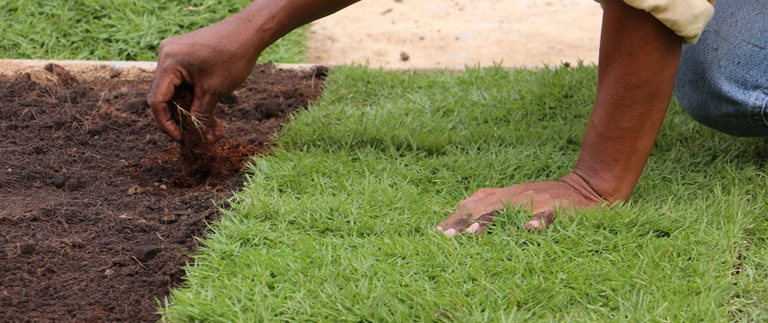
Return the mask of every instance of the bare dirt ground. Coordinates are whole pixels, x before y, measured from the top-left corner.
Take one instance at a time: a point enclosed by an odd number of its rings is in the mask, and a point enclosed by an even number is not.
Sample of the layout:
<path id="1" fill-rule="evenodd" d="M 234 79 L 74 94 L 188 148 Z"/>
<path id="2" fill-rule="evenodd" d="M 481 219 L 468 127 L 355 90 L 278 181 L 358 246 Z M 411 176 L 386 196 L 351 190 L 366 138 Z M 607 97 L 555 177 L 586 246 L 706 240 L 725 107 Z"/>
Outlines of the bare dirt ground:
<path id="1" fill-rule="evenodd" d="M 209 172 L 185 173 L 179 146 L 157 130 L 145 99 L 154 73 L 140 68 L 121 69 L 110 66 L 72 66 L 70 70 L 60 65 L 16 65 L 21 72 L 9 75 L 10 66 L 0 74 L 0 322 L 156 322 L 159 318 L 156 300 L 164 301 L 170 287 L 183 281 L 184 267 L 197 248 L 196 237 L 204 236 L 206 223 L 219 218 L 217 205 L 226 207 L 228 197 L 242 186 L 242 165 L 253 155 L 269 152 L 274 135 L 292 112 L 305 107 L 320 94 L 327 69 L 282 70 L 272 65 L 259 65 L 244 84 L 220 102 L 216 113 L 227 126 L 227 136 L 213 147 Z"/>
<path id="2" fill-rule="evenodd" d="M 327 65 L 353 63 L 390 68 L 462 68 L 466 65 L 492 66 L 495 62 L 507 67 L 558 65 L 563 62 L 574 63 L 581 59 L 586 63 L 596 63 L 602 11 L 599 5 L 593 1 L 551 0 L 365 0 L 312 24 L 310 30 L 309 51 L 307 55 L 309 62 Z"/>

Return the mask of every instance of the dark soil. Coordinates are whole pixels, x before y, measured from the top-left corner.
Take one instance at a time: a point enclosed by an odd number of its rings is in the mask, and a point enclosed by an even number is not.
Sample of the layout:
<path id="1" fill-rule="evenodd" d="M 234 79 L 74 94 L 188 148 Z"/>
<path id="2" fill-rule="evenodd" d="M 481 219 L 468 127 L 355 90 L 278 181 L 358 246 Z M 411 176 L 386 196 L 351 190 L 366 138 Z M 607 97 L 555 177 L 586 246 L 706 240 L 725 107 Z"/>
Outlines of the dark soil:
<path id="1" fill-rule="evenodd" d="M 46 68 L 53 82 L 36 81 L 29 73 L 0 79 L 0 322 L 101 322 L 106 321 L 153 322 L 159 319 L 158 300 L 163 304 L 170 287 L 183 282 L 183 268 L 197 248 L 196 238 L 205 235 L 206 223 L 220 217 L 216 204 L 227 207 L 226 199 L 242 186 L 242 164 L 252 155 L 268 152 L 273 135 L 291 112 L 305 107 L 320 94 L 327 68 L 300 71 L 280 70 L 267 64 L 256 68 L 247 82 L 218 105 L 217 114 L 226 125 L 228 135 L 212 148 L 220 168 L 191 183 L 182 174 L 179 146 L 157 130 L 145 100 L 152 78 L 152 72 L 127 73 L 107 66 L 93 73 L 107 76 L 89 78 L 56 66 Z"/>

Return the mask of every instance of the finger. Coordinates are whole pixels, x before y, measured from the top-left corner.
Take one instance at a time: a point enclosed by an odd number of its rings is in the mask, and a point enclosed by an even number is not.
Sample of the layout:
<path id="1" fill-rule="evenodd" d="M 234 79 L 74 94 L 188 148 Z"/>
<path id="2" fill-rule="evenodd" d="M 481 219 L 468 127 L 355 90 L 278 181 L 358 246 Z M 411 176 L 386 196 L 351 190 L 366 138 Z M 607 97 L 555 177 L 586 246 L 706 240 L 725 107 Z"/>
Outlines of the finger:
<path id="1" fill-rule="evenodd" d="M 556 210 L 549 209 L 535 213 L 533 218 L 530 219 L 524 226 L 526 230 L 531 231 L 542 231 L 550 226 L 554 222 Z"/>
<path id="2" fill-rule="evenodd" d="M 168 103 L 158 103 L 151 107 L 151 109 L 153 114 L 157 125 L 160 131 L 171 137 L 174 141 L 181 141 L 182 137 L 180 128 L 178 125 L 173 119 L 168 109 Z"/>
<path id="3" fill-rule="evenodd" d="M 154 78 L 152 86 L 149 93 L 147 101 L 150 107 L 155 120 L 158 127 L 161 131 L 177 141 L 181 141 L 181 132 L 179 127 L 173 119 L 169 109 L 168 103 L 173 97 L 175 89 L 181 82 L 181 78 L 165 69 L 158 69 Z"/>
<path id="4" fill-rule="evenodd" d="M 492 210 L 485 212 L 476 212 L 475 214 L 461 210 L 455 213 L 450 217 L 440 222 L 435 229 L 442 232 L 445 235 L 449 237 L 453 236 L 459 233 L 466 232 L 474 234 L 478 234 L 482 232 L 494 221 L 494 217 L 502 213 L 503 209 L 499 210 Z"/>
<path id="5" fill-rule="evenodd" d="M 465 232 L 475 234 L 479 233 L 478 230 L 481 230 L 481 225 L 479 222 L 475 222 L 466 229 Z"/>
<path id="6" fill-rule="evenodd" d="M 210 130 L 206 132 L 206 140 L 210 143 L 214 143 L 224 137 L 224 127 L 223 123 L 218 118 L 214 116 L 211 123 L 208 127 Z"/>
<path id="7" fill-rule="evenodd" d="M 468 227 L 465 231 L 471 233 L 475 234 L 479 234 L 483 232 L 488 226 L 494 222 L 496 216 L 501 214 L 505 210 L 501 209 L 502 210 L 494 210 L 490 212 L 485 213 L 476 218 L 474 223 Z"/>
<path id="8" fill-rule="evenodd" d="M 223 129 L 221 123 L 214 115 L 214 110 L 220 98 L 209 91 L 204 90 L 202 86 L 196 86 L 194 92 L 194 98 L 190 110 L 191 114 L 200 120 L 205 126 L 204 132 L 206 139 L 209 143 L 214 143 L 223 136 Z"/>
<path id="9" fill-rule="evenodd" d="M 449 217 L 437 224 L 436 230 L 441 231 L 447 236 L 452 236 L 456 234 L 465 227 L 469 225 L 469 221 L 468 220 L 471 214 L 465 210 L 459 210 Z"/>

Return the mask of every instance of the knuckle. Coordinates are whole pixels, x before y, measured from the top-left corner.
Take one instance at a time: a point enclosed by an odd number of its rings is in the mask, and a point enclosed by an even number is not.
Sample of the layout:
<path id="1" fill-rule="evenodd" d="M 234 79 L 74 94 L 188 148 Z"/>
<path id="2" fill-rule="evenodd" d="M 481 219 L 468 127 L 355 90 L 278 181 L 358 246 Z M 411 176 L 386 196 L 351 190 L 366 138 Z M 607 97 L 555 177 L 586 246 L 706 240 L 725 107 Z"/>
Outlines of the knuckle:
<path id="1" fill-rule="evenodd" d="M 159 43 L 158 50 L 161 53 L 168 52 L 170 48 L 171 49 L 173 48 L 174 40 L 174 38 L 167 38 L 163 40 Z"/>
<path id="2" fill-rule="evenodd" d="M 152 89 L 149 94 L 147 98 L 147 102 L 150 106 L 154 114 L 155 110 L 160 107 L 159 106 L 162 102 L 158 99 L 154 89 Z"/>
<path id="3" fill-rule="evenodd" d="M 161 60 L 168 56 L 169 54 L 168 47 L 170 46 L 168 42 L 168 39 L 161 41 L 158 47 L 158 59 Z"/>

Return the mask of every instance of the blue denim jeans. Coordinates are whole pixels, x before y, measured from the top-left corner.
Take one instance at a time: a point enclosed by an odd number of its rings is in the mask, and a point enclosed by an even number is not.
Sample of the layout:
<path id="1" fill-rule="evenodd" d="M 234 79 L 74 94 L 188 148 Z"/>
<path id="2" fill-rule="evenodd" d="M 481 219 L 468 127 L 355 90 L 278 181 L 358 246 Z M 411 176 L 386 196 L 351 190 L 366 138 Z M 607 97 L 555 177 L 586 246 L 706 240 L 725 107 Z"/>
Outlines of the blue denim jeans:
<path id="1" fill-rule="evenodd" d="M 736 1 L 720 0 L 715 5 L 715 13 L 696 44 L 684 46 L 675 86 L 675 95 L 686 112 L 695 120 L 707 126 L 728 134 L 736 136 L 763 137 L 768 136 L 768 2 L 761 0 L 746 0 Z"/>

